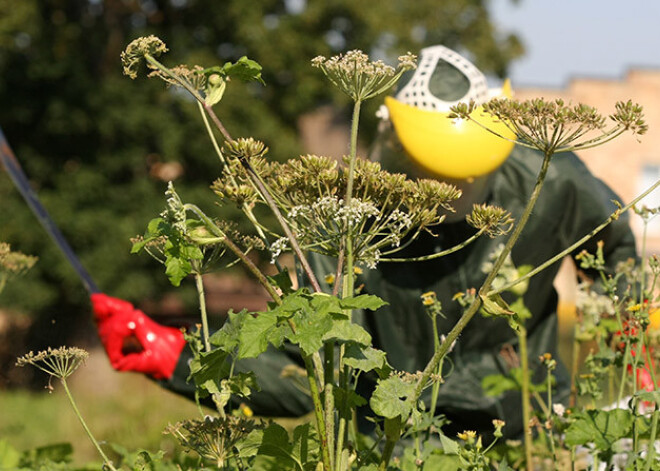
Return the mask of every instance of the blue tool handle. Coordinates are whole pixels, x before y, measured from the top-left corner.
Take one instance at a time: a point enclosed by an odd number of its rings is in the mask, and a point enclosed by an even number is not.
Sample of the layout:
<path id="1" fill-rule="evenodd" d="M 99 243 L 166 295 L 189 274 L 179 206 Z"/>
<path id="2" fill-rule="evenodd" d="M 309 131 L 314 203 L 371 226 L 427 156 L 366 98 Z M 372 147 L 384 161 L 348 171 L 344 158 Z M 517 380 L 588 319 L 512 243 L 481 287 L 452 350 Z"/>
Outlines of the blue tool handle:
<path id="1" fill-rule="evenodd" d="M 79 260 L 59 229 L 55 224 L 31 187 L 26 176 L 9 145 L 0 127 L 0 160 L 14 184 L 21 194 L 43 227 L 63 253 L 70 264 L 75 270 L 88 292 L 92 294 L 101 292 Z"/>

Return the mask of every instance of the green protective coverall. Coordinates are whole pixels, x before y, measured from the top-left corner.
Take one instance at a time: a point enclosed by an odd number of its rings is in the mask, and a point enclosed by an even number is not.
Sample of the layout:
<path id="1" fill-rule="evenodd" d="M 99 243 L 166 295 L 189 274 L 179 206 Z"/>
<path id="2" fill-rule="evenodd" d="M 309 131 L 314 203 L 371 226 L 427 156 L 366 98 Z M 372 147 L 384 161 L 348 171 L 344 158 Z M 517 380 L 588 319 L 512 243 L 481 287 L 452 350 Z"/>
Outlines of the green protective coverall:
<path id="1" fill-rule="evenodd" d="M 433 290 L 442 304 L 444 318 L 438 318 L 439 335 L 450 331 L 462 314 L 462 308 L 452 298 L 456 293 L 480 287 L 486 276 L 481 267 L 507 236 L 491 239 L 484 236 L 466 248 L 443 258 L 413 263 L 380 263 L 376 269 L 366 270 L 356 284 L 364 284 L 363 293 L 375 294 L 389 303 L 376 312 L 358 313 L 358 317 L 373 337 L 374 347 L 386 352 L 389 363 L 394 369 L 412 372 L 423 370 L 434 351 L 432 324 L 419 296 Z M 518 437 L 523 429 L 519 392 L 508 392 L 495 397 L 485 396 L 481 381 L 487 375 L 506 374 L 512 363 L 502 351 L 517 350 L 517 337 L 504 318 L 485 318 L 478 313 L 463 331 L 444 364 L 444 383 L 440 388 L 436 412 L 445 415 L 453 422 L 447 433 L 471 429 L 485 434 L 492 430 L 492 419 L 498 418 L 506 420 L 505 436 Z M 513 264 L 538 266 L 588 233 L 617 209 L 612 200 L 619 199 L 603 182 L 593 176 L 575 154 L 565 153 L 554 156 L 537 204 L 512 254 Z M 284 366 L 302 363 L 294 348 L 272 349 L 258 358 L 238 361 L 238 371 L 255 371 L 261 390 L 253 394 L 247 403 L 258 416 L 301 416 L 313 410 L 311 399 L 280 374 Z M 523 301 L 533 316 L 526 321 L 530 366 L 535 371 L 533 380 L 540 382 L 545 378 L 545 367 L 541 367 L 538 357 L 547 352 L 558 358 L 557 313 L 558 296 L 552 284 L 560 265 L 558 261 L 531 279 Z M 490 176 L 487 202 L 505 208 L 518 220 L 531 194 L 542 160 L 541 154 L 517 146 L 505 163 Z M 617 263 L 636 256 L 635 243 L 627 215 L 622 215 L 583 247 L 594 253 L 597 240 L 603 240 L 605 257 L 609 269 L 613 269 Z M 442 224 L 435 229 L 433 235 L 424 233 L 399 256 L 417 256 L 434 253 L 453 246 L 475 233 L 475 229 L 462 221 Z M 192 398 L 194 386 L 186 382 L 190 352 L 186 349 L 181 357 L 174 376 L 162 386 Z M 556 402 L 566 402 L 569 391 L 569 377 L 561 363 L 555 372 L 557 379 Z M 399 153 L 400 160 L 405 158 L 399 144 L 390 139 L 380 151 Z M 364 376 L 357 390 L 367 397 L 374 383 Z M 334 270 L 317 259 L 315 265 L 320 278 Z M 504 300 L 513 301 L 505 292 Z"/>

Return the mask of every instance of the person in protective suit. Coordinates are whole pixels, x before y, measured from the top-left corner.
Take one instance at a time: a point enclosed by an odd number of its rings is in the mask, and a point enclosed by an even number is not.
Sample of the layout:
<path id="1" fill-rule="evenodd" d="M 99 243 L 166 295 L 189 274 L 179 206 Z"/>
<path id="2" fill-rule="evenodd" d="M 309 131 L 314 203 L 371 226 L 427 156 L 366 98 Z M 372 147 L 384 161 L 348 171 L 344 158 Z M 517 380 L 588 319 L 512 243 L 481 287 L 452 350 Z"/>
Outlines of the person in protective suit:
<path id="1" fill-rule="evenodd" d="M 497 95 L 511 95 L 507 82 L 501 90 L 489 90 L 484 75 L 464 57 L 440 45 L 421 50 L 418 68 L 394 96 L 386 98 L 384 120 L 373 154 L 386 170 L 404 172 L 413 177 L 438 178 L 457 185 L 464 193 L 456 205 L 456 212 L 430 234 L 424 233 L 397 257 L 414 257 L 434 253 L 459 243 L 477 232 L 464 219 L 474 203 L 487 203 L 505 208 L 516 218 L 520 216 L 535 183 L 542 156 L 536 152 L 509 143 L 468 122 L 447 120 L 448 107 L 471 98 L 481 103 Z M 462 308 L 453 298 L 457 293 L 480 287 L 486 276 L 483 268 L 503 240 L 482 237 L 466 248 L 444 257 L 423 262 L 383 263 L 361 275 L 364 292 L 382 297 L 388 304 L 375 312 L 358 313 L 358 317 L 373 337 L 374 346 L 386 352 L 389 363 L 397 370 L 413 372 L 423 369 L 434 352 L 434 342 L 431 321 L 421 301 L 421 295 L 432 290 L 441 303 L 443 316 L 437 318 L 439 336 L 450 331 L 462 314 Z M 505 319 L 476 316 L 466 327 L 448 356 L 435 412 L 452 421 L 445 433 L 475 430 L 485 434 L 492 430 L 492 419 L 505 419 L 504 436 L 519 437 L 523 429 L 519 392 L 511 391 L 495 396 L 486 396 L 481 383 L 487 375 L 506 374 L 516 362 L 517 338 Z M 590 232 L 616 209 L 614 192 L 590 173 L 576 155 L 568 153 L 554 157 L 535 210 L 512 253 L 513 264 L 537 266 Z M 193 398 L 194 385 L 187 383 L 189 350 L 179 330 L 158 325 L 128 303 L 100 294 L 91 296 L 100 334 L 114 368 L 145 373 L 173 391 Z M 281 374 L 283 368 L 301 362 L 294 349 L 270 350 L 258 358 L 238 361 L 238 371 L 254 371 L 261 388 L 247 403 L 258 416 L 303 416 L 312 410 L 312 400 Z M 560 266 L 558 262 L 532 278 L 523 299 L 532 316 L 526 320 L 530 365 L 536 369 L 535 380 L 543 380 L 546 371 L 537 358 L 548 352 L 557 358 L 557 294 L 552 284 Z M 617 263 L 636 256 L 635 241 L 625 214 L 600 233 L 608 269 L 613 270 Z M 556 371 L 556 402 L 566 402 L 569 392 L 569 377 L 561 363 Z M 138 337 L 143 347 L 140 353 L 122 354 L 121 343 L 128 336 Z M 328 273 L 321 259 L 312 260 L 321 277 Z M 366 376 L 358 388 L 366 394 L 373 385 Z M 583 249 L 595 251 L 597 241 L 590 241 Z"/>

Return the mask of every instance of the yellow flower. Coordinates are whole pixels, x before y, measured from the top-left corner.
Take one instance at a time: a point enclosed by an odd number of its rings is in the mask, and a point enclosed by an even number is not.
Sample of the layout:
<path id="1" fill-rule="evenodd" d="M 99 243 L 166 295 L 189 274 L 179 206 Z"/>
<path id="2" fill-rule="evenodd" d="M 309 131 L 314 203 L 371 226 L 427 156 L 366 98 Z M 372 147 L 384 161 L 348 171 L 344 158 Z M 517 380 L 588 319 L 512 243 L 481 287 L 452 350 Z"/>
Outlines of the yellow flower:
<path id="1" fill-rule="evenodd" d="M 353 272 L 355 273 L 353 274 L 359 275 L 363 273 L 363 270 L 359 267 L 354 267 Z"/>
<path id="2" fill-rule="evenodd" d="M 436 300 L 436 293 L 433 291 L 429 291 L 424 293 L 420 296 L 423 301 L 424 306 L 430 306 L 434 304 Z"/>
<path id="3" fill-rule="evenodd" d="M 476 432 L 472 430 L 466 430 L 461 433 L 458 433 L 457 435 L 459 439 L 470 442 L 471 441 L 473 441 L 476 437 Z"/>
<path id="4" fill-rule="evenodd" d="M 326 283 L 330 285 L 334 284 L 335 280 L 335 275 L 333 274 L 327 274 L 324 279 Z"/>
<path id="5" fill-rule="evenodd" d="M 252 409 L 248 406 L 244 404 L 242 404 L 240 409 L 242 414 L 246 417 L 249 418 L 253 417 L 254 413 Z"/>

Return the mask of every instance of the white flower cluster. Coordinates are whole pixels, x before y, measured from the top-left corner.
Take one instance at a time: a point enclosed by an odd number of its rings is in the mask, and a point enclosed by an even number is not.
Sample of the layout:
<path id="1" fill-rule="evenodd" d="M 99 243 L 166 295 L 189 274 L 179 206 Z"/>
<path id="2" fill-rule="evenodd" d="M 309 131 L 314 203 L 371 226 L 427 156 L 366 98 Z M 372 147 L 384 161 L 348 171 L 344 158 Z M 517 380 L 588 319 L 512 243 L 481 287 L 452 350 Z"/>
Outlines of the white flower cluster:
<path id="1" fill-rule="evenodd" d="M 287 249 L 288 245 L 288 240 L 285 236 L 277 240 L 273 243 L 271 245 L 269 249 L 271 253 L 271 259 L 270 263 L 273 265 L 281 253 Z"/>
<path id="2" fill-rule="evenodd" d="M 615 315 L 615 310 L 613 302 L 608 296 L 600 294 L 590 289 L 590 283 L 580 283 L 577 290 L 575 303 L 577 310 L 582 312 L 583 322 L 588 325 L 597 325 L 600 321 L 601 316 L 606 315 Z"/>
<path id="3" fill-rule="evenodd" d="M 359 50 L 353 50 L 343 54 L 337 55 L 328 59 L 323 56 L 317 56 L 312 61 L 313 66 L 321 69 L 331 82 L 356 101 L 368 99 L 381 93 L 393 86 L 404 71 L 416 68 L 416 56 L 409 53 L 399 58 L 399 63 L 396 69 L 384 63 L 380 60 L 370 61 L 369 56 Z"/>

